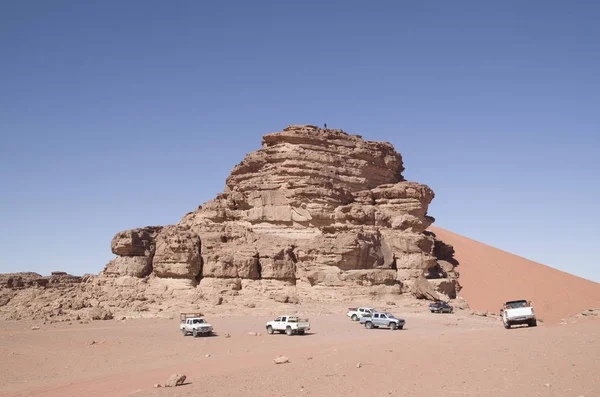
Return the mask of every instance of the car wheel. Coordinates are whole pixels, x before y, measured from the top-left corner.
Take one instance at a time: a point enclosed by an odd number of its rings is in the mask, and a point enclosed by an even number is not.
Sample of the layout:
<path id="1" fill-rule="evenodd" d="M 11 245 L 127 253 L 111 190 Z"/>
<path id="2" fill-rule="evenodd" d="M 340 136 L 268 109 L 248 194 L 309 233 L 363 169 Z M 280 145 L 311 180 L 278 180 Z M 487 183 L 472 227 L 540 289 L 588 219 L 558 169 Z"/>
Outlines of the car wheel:
<path id="1" fill-rule="evenodd" d="M 399 326 L 398 329 L 401 330 L 403 329 L 403 326 Z"/>
<path id="2" fill-rule="evenodd" d="M 368 321 L 365 324 L 365 328 L 370 329 L 374 328 L 373 327 L 373 326 L 372 322 Z"/>
<path id="3" fill-rule="evenodd" d="M 393 322 L 389 324 L 389 328 L 392 330 L 396 330 L 397 326 L 397 324 Z"/>
<path id="4" fill-rule="evenodd" d="M 292 336 L 293 332 L 291 328 L 291 327 L 288 326 L 285 331 L 285 332 L 288 336 Z"/>
<path id="5" fill-rule="evenodd" d="M 198 336 L 198 332 L 195 330 L 193 330 L 193 337 L 197 337 Z"/>
<path id="6" fill-rule="evenodd" d="M 537 321 L 536 319 L 532 319 L 532 321 L 531 319 L 528 325 L 531 327 L 536 327 L 537 325 Z"/>
<path id="7" fill-rule="evenodd" d="M 351 318 L 353 322 L 354 321 L 358 321 L 358 316 L 355 314 L 353 314 Z"/>
<path id="8" fill-rule="evenodd" d="M 185 335 L 186 337 L 187 333 L 185 329 L 181 329 L 181 332 L 184 337 Z"/>
<path id="9" fill-rule="evenodd" d="M 269 325 L 267 328 L 267 333 L 269 334 L 273 334 L 274 332 L 273 328 L 271 328 L 273 327 Z"/>
<path id="10" fill-rule="evenodd" d="M 511 327 L 509 323 L 504 322 L 503 324 L 504 324 L 505 329 L 510 329 Z"/>
<path id="11" fill-rule="evenodd" d="M 304 335 L 305 334 L 305 330 L 299 330 L 298 333 L 300 335 Z"/>

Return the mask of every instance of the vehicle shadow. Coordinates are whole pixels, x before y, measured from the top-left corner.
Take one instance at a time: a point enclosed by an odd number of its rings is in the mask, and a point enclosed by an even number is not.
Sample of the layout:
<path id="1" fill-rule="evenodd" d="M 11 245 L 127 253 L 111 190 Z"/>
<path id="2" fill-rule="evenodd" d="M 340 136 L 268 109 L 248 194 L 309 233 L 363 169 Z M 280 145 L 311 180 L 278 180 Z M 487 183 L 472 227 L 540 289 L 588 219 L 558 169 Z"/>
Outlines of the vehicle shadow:
<path id="1" fill-rule="evenodd" d="M 213 334 L 205 335 L 199 335 L 196 337 L 195 338 L 211 338 L 221 336 L 215 333 L 211 333 Z M 195 337 L 191 334 L 187 336 L 194 338 Z"/>
<path id="2" fill-rule="evenodd" d="M 524 329 L 534 329 L 537 327 L 532 327 L 525 324 L 521 324 L 523 325 L 513 325 L 509 328 L 507 330 Z"/>
<path id="3" fill-rule="evenodd" d="M 308 332 L 303 333 L 305 334 L 295 334 L 291 336 L 296 336 L 303 337 L 316 335 L 319 333 Z M 266 333 L 267 336 L 288 336 L 284 333 L 280 333 L 274 332 L 275 333 L 271 334 Z"/>
<path id="4" fill-rule="evenodd" d="M 401 331 L 406 331 L 407 329 L 408 328 L 404 327 L 401 329 L 390 330 L 392 329 L 385 327 L 379 327 L 377 328 L 370 328 L 372 329 L 363 328 L 367 331 L 386 331 L 390 332 Z"/>

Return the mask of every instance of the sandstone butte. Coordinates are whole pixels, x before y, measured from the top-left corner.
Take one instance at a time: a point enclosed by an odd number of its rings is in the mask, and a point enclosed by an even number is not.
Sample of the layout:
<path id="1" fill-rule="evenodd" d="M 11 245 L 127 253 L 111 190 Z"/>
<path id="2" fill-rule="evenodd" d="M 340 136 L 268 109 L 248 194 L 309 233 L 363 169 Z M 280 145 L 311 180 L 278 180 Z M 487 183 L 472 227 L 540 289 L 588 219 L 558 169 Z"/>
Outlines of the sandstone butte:
<path id="1" fill-rule="evenodd" d="M 0 318 L 9 319 L 86 317 L 104 319 L 114 316 L 149 317 L 226 303 L 239 306 L 266 307 L 273 303 L 298 303 L 384 300 L 402 295 L 423 299 L 444 299 L 464 308 L 464 301 L 455 299 L 461 288 L 452 246 L 439 240 L 429 227 L 435 221 L 427 212 L 435 193 L 428 186 L 403 179 L 403 160 L 390 143 L 368 141 L 340 130 L 320 128 L 308 125 L 295 125 L 263 137 L 262 148 L 247 155 L 231 172 L 223 192 L 184 216 L 176 225 L 150 226 L 117 232 L 110 245 L 115 256 L 98 275 L 73 276 L 58 271 L 45 278 L 35 273 L 0 274 Z M 493 306 L 500 306 L 503 296 L 496 296 Z"/>

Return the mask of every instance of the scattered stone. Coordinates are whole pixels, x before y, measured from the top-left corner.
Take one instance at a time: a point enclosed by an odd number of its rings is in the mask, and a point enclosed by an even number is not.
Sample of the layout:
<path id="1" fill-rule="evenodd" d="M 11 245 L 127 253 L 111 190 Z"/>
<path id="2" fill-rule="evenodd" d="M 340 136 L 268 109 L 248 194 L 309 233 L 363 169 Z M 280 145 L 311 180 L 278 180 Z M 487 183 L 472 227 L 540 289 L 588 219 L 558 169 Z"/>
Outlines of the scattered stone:
<path id="1" fill-rule="evenodd" d="M 97 343 L 96 341 L 92 340 L 90 343 L 90 345 L 93 345 Z"/>
<path id="2" fill-rule="evenodd" d="M 311 360 L 314 358 L 312 357 L 307 357 L 307 360 Z"/>
<path id="3" fill-rule="evenodd" d="M 205 357 L 210 358 L 211 356 L 211 354 L 206 354 Z"/>
<path id="4" fill-rule="evenodd" d="M 279 356 L 272 361 L 276 364 L 281 364 L 290 363 L 290 359 L 284 356 Z"/>
<path id="5" fill-rule="evenodd" d="M 223 302 L 223 298 L 219 296 L 214 298 L 213 297 L 212 302 L 211 300 L 212 305 L 217 306 L 222 304 Z"/>
<path id="6" fill-rule="evenodd" d="M 357 369 L 358 368 L 362 368 L 360 367 L 362 366 L 360 362 L 356 364 Z"/>
<path id="7" fill-rule="evenodd" d="M 152 387 L 156 388 L 160 388 L 163 386 L 160 384 L 154 384 L 154 386 Z"/>
<path id="8" fill-rule="evenodd" d="M 600 309 L 587 309 L 582 312 L 581 315 L 586 316 L 600 316 Z"/>
<path id="9" fill-rule="evenodd" d="M 91 320 L 109 320 L 113 318 L 113 317 L 112 313 L 102 308 L 98 307 L 94 307 L 89 311 L 88 315 Z"/>
<path id="10" fill-rule="evenodd" d="M 38 326 L 33 326 L 32 325 L 31 330 L 40 330 L 40 327 Z"/>
<path id="11" fill-rule="evenodd" d="M 249 332 L 248 335 L 253 336 L 259 336 L 262 334 L 255 332 Z"/>
<path id="12" fill-rule="evenodd" d="M 544 386 L 548 388 L 552 387 L 551 386 L 551 384 L 550 383 L 546 383 Z"/>
<path id="13" fill-rule="evenodd" d="M 478 316 L 486 317 L 488 316 L 488 312 L 486 311 L 481 311 L 475 310 L 471 312 L 471 315 Z"/>
<path id="14" fill-rule="evenodd" d="M 232 336 L 228 333 L 225 333 L 224 336 L 225 338 L 229 338 Z"/>
<path id="15" fill-rule="evenodd" d="M 386 305 L 393 306 L 397 305 L 396 304 L 396 303 L 392 301 L 388 301 L 387 300 Z"/>

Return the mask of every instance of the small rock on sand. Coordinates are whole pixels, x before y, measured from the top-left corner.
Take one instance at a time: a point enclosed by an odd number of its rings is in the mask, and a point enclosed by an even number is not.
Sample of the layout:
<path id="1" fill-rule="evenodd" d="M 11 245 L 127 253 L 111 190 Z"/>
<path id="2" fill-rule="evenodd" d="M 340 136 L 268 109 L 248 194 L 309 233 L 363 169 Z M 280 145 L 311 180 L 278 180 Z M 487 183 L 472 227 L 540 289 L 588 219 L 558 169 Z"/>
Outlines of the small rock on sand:
<path id="1" fill-rule="evenodd" d="M 280 356 L 276 358 L 272 361 L 276 364 L 281 364 L 290 363 L 289 358 L 288 358 L 284 356 Z"/>
<path id="2" fill-rule="evenodd" d="M 31 330 L 38 330 L 41 328 L 38 326 L 33 326 L 32 325 Z"/>
<path id="3" fill-rule="evenodd" d="M 164 387 L 174 387 L 183 385 L 186 379 L 186 375 L 178 374 L 172 374 L 167 381 L 163 386 Z"/>

